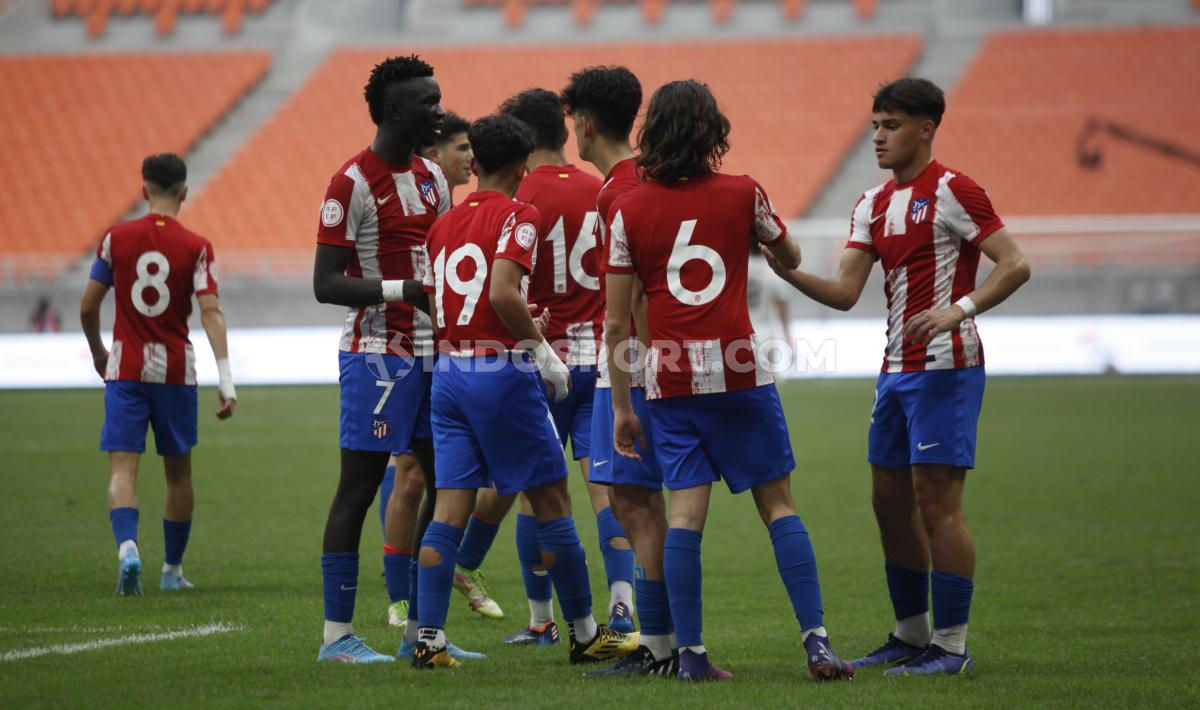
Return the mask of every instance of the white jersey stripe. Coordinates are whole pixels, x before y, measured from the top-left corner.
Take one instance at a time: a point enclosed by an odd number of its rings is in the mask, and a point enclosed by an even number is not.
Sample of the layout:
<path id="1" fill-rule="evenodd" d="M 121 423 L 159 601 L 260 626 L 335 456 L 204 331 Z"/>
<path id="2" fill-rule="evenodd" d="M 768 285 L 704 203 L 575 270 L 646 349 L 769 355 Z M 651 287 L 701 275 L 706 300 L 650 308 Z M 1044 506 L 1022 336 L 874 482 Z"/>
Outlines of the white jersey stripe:
<path id="1" fill-rule="evenodd" d="M 900 372 L 903 368 L 903 338 L 904 316 L 907 305 L 908 286 L 907 265 L 892 270 L 886 277 L 891 299 L 891 306 L 888 316 L 888 334 L 886 354 L 887 372 Z"/>
<path id="2" fill-rule="evenodd" d="M 143 382 L 158 383 L 165 383 L 167 378 L 168 359 L 166 345 L 162 343 L 144 343 L 143 348 L 143 366 L 140 380 Z"/>
<path id="3" fill-rule="evenodd" d="M 956 175 L 947 171 L 939 180 L 935 195 L 935 203 L 932 233 L 935 262 L 934 275 L 933 310 L 950 307 L 953 284 L 961 243 L 958 236 L 948 223 L 946 213 L 956 201 L 947 183 Z M 926 349 L 926 370 L 951 369 L 955 366 L 954 357 L 953 330 L 939 334 L 930 340 Z"/>
<path id="4" fill-rule="evenodd" d="M 692 394 L 701 394 L 725 392 L 726 388 L 724 359 L 720 340 L 691 341 L 686 343 L 692 378 Z"/>

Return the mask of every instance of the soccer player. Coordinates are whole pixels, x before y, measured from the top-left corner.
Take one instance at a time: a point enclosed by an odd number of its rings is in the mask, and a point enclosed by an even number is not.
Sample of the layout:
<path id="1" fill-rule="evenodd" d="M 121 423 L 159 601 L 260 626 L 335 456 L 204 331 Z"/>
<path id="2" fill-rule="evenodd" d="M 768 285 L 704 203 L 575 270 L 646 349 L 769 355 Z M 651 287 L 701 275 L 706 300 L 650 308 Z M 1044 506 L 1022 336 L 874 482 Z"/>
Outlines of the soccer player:
<path id="1" fill-rule="evenodd" d="M 611 507 L 631 539 L 637 561 L 636 606 L 641 628 L 639 649 L 611 668 L 596 671 L 589 675 L 675 675 L 677 668 L 677 653 L 662 564 L 663 546 L 667 528 L 661 473 L 654 460 L 653 448 L 643 447 L 641 461 L 614 454 L 612 400 L 606 352 L 602 347 L 598 356 L 598 377 L 594 398 L 591 441 L 593 454 L 592 482 L 610 486 Z M 629 138 L 643 98 L 639 79 L 625 67 L 588 67 L 574 74 L 562 94 L 567 113 L 571 118 L 580 155 L 606 176 L 597 199 L 597 233 L 600 243 L 596 253 L 597 271 L 602 272 L 612 240 L 606 239 L 613 214 L 612 206 L 617 198 L 641 184 Z M 644 383 L 640 367 L 632 367 L 630 398 L 639 416 L 646 420 Z M 641 322 L 637 332 L 644 336 L 646 331 L 644 294 L 634 277 L 634 319 Z M 604 291 L 604 278 L 601 272 L 601 287 Z"/>
<path id="2" fill-rule="evenodd" d="M 876 259 L 883 265 L 888 306 L 887 344 L 875 394 L 868 437 L 868 458 L 872 471 L 872 499 L 885 559 L 885 576 L 897 623 L 884 645 L 852 663 L 857 667 L 901 664 L 885 672 L 892 675 L 956 674 L 969 671 L 973 664 L 966 646 L 966 631 L 973 590 L 975 551 L 960 504 L 967 470 L 974 466 L 976 430 L 984 388 L 983 352 L 973 317 L 1001 303 L 1031 276 L 1028 263 L 996 214 L 985 192 L 967 176 L 932 159 L 932 144 L 946 107 L 942 91 L 929 80 L 905 78 L 883 86 L 873 97 L 873 138 L 879 167 L 892 171 L 893 179 L 864 193 L 852 212 L 850 238 L 834 278 L 823 278 L 776 263 L 777 273 L 807 296 L 838 310 L 848 310 L 857 302 Z M 981 286 L 975 286 L 980 251 L 997 265 Z M 931 586 L 933 607 L 933 633 L 928 615 Z"/>
<path id="3" fill-rule="evenodd" d="M 232 417 L 237 400 L 229 363 L 225 319 L 218 301 L 214 251 L 210 242 L 182 226 L 176 219 L 187 192 L 185 162 L 175 154 L 165 153 L 146 157 L 142 164 L 143 196 L 149 203 L 149 215 L 111 227 L 100 244 L 81 303 L 81 323 L 98 374 L 105 380 L 105 417 L 99 448 L 109 452 L 110 479 L 108 493 L 111 525 L 118 548 L 119 565 L 117 595 L 142 595 L 141 564 L 137 545 L 139 512 L 136 482 L 148 424 L 154 429 L 157 453 L 163 458 L 167 487 L 163 524 L 165 558 L 159 587 L 164 590 L 185 590 L 194 586 L 183 575 L 182 560 L 189 539 L 194 506 L 190 452 L 197 443 L 197 391 L 193 348 L 187 334 L 193 294 L 201 308 L 201 321 L 217 361 L 219 377 L 217 419 Z M 100 335 L 100 307 L 110 288 L 116 289 L 116 313 L 111 350 L 105 348 Z"/>
<path id="4" fill-rule="evenodd" d="M 352 630 L 361 528 L 393 451 L 412 450 L 424 470 L 433 470 L 431 440 L 413 438 L 428 404 L 434 349 L 432 325 L 427 314 L 412 302 L 423 303 L 424 241 L 435 218 L 450 208 L 449 187 L 439 167 L 415 153 L 416 147 L 433 143 L 442 124 L 441 93 L 430 66 L 415 56 L 389 58 L 375 66 L 363 91 L 376 130 L 372 144 L 346 162 L 331 179 L 321 210 L 313 277 L 314 293 L 319 301 L 349 307 L 339 351 L 341 402 L 340 432 L 341 474 L 325 527 L 322 559 L 325 611 L 324 641 L 317 659 L 353 663 L 392 661 L 394 657 L 373 652 Z"/>
<path id="5" fill-rule="evenodd" d="M 631 402 L 628 374 L 620 356 L 628 341 L 634 273 L 642 281 L 648 303 L 649 347 L 646 369 L 646 397 L 656 456 L 671 498 L 663 561 L 671 611 L 680 650 L 678 678 L 690 680 L 717 680 L 731 677 L 711 664 L 701 637 L 701 541 L 713 482 L 723 478 L 733 494 L 750 489 L 763 522 L 769 530 L 779 571 L 799 621 L 810 673 L 817 679 L 852 677 L 853 669 L 834 654 L 825 631 L 815 557 L 807 531 L 795 511 L 790 490 L 790 472 L 795 465 L 783 410 L 771 375 L 757 360 L 757 344 L 747 310 L 746 279 L 749 250 L 747 235 L 754 235 L 783 265 L 797 267 L 801 254 L 760 186 L 749 176 L 731 176 L 716 172 L 728 147 L 729 124 L 706 85 L 691 81 L 675 81 L 658 88 L 651 100 L 640 136 L 638 164 L 646 183 L 617 199 L 611 224 L 607 284 L 606 346 L 609 356 L 614 416 L 614 445 L 620 455 L 637 458 L 644 427 Z"/>
<path id="6" fill-rule="evenodd" d="M 432 313 L 440 330 L 442 355 L 434 376 L 432 402 L 438 493 L 434 515 L 419 550 L 419 643 L 411 661 L 414 668 L 452 667 L 459 664 L 448 652 L 444 629 L 453 574 L 461 540 L 479 488 L 492 483 L 502 496 L 526 492 L 537 518 L 540 554 L 556 589 L 571 635 L 570 661 L 577 663 L 608 659 L 629 651 L 630 638 L 594 622 L 585 555 L 571 517 L 566 465 L 550 413 L 543 377 L 559 402 L 568 396 L 570 372 L 540 333 L 528 309 L 522 282 L 533 268 L 537 244 L 537 208 L 513 200 L 534 142 L 526 125 L 509 116 L 495 116 L 476 121 L 469 131 L 480 188 L 433 226 L 427 246 L 431 267 L 425 283 Z"/>
<path id="7" fill-rule="evenodd" d="M 468 137 L 469 122 L 455 112 L 446 111 L 441 131 L 436 141 L 422 151 L 423 156 L 438 164 L 445 176 L 452 193 L 457 187 L 468 184 L 472 177 L 471 167 L 473 156 Z"/>

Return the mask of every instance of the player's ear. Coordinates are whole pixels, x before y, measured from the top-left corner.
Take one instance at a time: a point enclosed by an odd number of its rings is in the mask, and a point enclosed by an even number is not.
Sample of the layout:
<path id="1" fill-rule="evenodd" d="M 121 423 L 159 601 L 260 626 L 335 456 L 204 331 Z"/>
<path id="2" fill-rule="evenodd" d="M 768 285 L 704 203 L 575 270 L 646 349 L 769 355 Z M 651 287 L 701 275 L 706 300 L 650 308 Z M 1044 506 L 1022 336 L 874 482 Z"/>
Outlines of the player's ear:
<path id="1" fill-rule="evenodd" d="M 141 191 L 142 195 L 145 200 L 149 201 L 150 197 L 148 188 L 143 184 Z"/>
<path id="2" fill-rule="evenodd" d="M 478 166 L 477 162 L 473 156 L 472 157 L 470 163 L 471 173 L 478 177 L 479 173 L 478 170 Z"/>
<path id="3" fill-rule="evenodd" d="M 184 202 L 186 200 L 188 193 L 188 187 L 186 186 L 182 187 L 179 193 L 178 199 L 180 203 Z"/>
<path id="4" fill-rule="evenodd" d="M 922 124 L 921 139 L 928 142 L 933 140 L 937 127 L 936 123 L 931 119 L 925 119 Z"/>

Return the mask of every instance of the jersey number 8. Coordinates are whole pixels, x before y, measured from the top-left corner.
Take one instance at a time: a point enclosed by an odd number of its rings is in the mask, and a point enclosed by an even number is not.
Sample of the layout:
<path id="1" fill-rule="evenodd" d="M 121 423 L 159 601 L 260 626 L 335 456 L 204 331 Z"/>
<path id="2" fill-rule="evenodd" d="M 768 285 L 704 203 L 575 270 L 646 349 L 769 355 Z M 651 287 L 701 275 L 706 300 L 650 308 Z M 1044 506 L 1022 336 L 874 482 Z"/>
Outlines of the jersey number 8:
<path id="1" fill-rule="evenodd" d="M 170 301 L 170 292 L 167 286 L 166 282 L 170 269 L 169 261 L 165 255 L 158 251 L 149 251 L 142 254 L 136 262 L 136 270 L 137 278 L 132 286 L 131 298 L 134 308 L 140 313 L 148 317 L 155 317 L 163 313 L 167 308 Z M 157 299 L 153 304 L 147 303 L 144 297 L 144 292 L 148 289 L 153 289 L 157 294 Z M 157 265 L 157 270 L 151 274 L 149 268 L 150 264 Z"/>
<path id="2" fill-rule="evenodd" d="M 487 262 L 482 248 L 472 243 L 467 243 L 457 249 L 447 258 L 445 249 L 434 259 L 435 295 L 439 328 L 445 328 L 445 314 L 443 295 L 445 286 L 449 286 L 455 293 L 464 296 L 463 307 L 457 318 L 457 325 L 463 326 L 469 324 L 473 316 L 487 277 Z M 459 264 L 468 259 L 474 262 L 474 276 L 468 281 L 461 280 L 458 273 Z"/>

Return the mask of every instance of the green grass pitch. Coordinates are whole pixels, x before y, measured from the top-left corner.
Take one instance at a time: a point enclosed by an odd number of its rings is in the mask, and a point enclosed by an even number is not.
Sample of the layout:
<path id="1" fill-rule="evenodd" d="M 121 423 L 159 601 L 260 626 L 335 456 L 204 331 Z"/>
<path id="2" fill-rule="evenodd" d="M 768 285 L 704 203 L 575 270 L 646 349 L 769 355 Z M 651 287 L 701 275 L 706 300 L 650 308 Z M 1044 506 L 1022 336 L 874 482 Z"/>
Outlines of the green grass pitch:
<path id="1" fill-rule="evenodd" d="M 163 484 L 160 463 L 152 456 L 143 462 L 141 543 L 148 593 L 142 598 L 115 598 L 115 554 L 105 510 L 106 462 L 96 445 L 102 413 L 101 392 L 0 392 L 0 545 L 0 656 L 24 649 L 164 632 L 217 621 L 243 627 L 231 633 L 0 661 L 0 706 L 364 706 L 557 707 L 788 706 L 1197 706 L 1200 682 L 1192 655 L 1200 638 L 1200 482 L 1195 449 L 1200 380 L 1180 378 L 994 378 L 987 386 L 976 471 L 969 475 L 966 506 L 979 557 L 970 641 L 977 668 L 972 678 L 888 679 L 866 669 L 851 683 L 817 685 L 807 678 L 795 621 L 750 497 L 715 493 L 704 546 L 706 643 L 716 661 L 736 674 L 733 683 L 693 686 L 657 679 L 611 683 L 585 679 L 566 663 L 566 647 L 506 649 L 498 640 L 527 621 L 510 520 L 506 522 L 484 567 L 508 618 L 498 622 L 474 618 L 455 594 L 448 624 L 451 639 L 490 658 L 450 671 L 418 674 L 402 663 L 363 668 L 315 664 L 322 614 L 319 556 L 322 526 L 337 475 L 337 397 L 334 388 L 244 388 L 235 419 L 217 423 L 213 390 L 202 391 L 201 444 L 194 456 L 198 514 L 185 566 L 198 589 L 181 595 L 158 592 Z M 799 467 L 792 480 L 799 509 L 813 536 L 823 584 L 826 621 L 836 648 L 849 658 L 881 642 L 891 623 L 864 459 L 870 381 L 789 382 L 781 387 Z M 356 628 L 376 649 L 394 652 L 400 637 L 386 626 L 378 525 L 373 513 L 365 529 Z M 592 517 L 576 474 L 572 486 L 598 607 L 607 600 Z"/>

